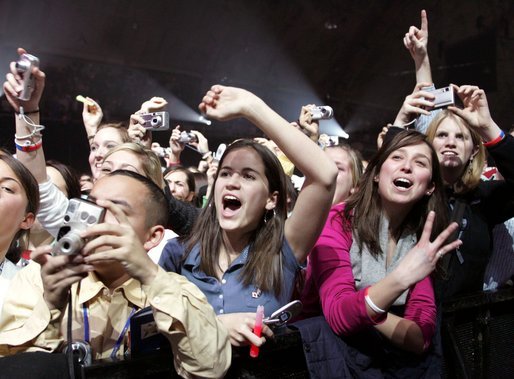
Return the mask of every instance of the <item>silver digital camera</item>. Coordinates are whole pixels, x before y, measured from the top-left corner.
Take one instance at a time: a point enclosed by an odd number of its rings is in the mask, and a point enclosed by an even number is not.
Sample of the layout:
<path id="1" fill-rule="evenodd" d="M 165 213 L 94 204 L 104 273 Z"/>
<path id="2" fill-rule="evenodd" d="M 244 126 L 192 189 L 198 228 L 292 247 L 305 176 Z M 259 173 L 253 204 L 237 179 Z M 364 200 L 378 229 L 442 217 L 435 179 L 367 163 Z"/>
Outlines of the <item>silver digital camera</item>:
<path id="1" fill-rule="evenodd" d="M 197 137 L 194 133 L 185 131 L 182 131 L 179 140 L 179 142 L 183 144 L 194 142 L 198 142 L 198 138 Z"/>
<path id="2" fill-rule="evenodd" d="M 164 111 L 159 112 L 144 113 L 140 115 L 145 121 L 142 126 L 151 131 L 160 131 L 169 129 L 169 113 Z"/>
<path id="3" fill-rule="evenodd" d="M 311 109 L 311 119 L 314 120 L 324 120 L 331 119 L 333 116 L 333 109 L 329 106 L 317 106 Z"/>
<path id="4" fill-rule="evenodd" d="M 441 108 L 447 106 L 456 104 L 455 103 L 455 98 L 453 88 L 450 86 L 441 88 L 431 91 L 431 92 L 435 97 L 432 101 L 434 102 L 434 106 L 433 109 Z"/>
<path id="5" fill-rule="evenodd" d="M 57 241 L 54 245 L 52 251 L 52 255 L 74 255 L 80 252 L 86 242 L 79 234 L 89 227 L 103 222 L 105 214 L 105 208 L 99 206 L 89 201 L 75 198 L 69 200 L 69 204 L 62 223 L 58 232 Z"/>
<path id="6" fill-rule="evenodd" d="M 16 69 L 23 79 L 23 83 L 22 90 L 18 98 L 21 100 L 25 101 L 29 100 L 31 96 L 35 86 L 35 79 L 32 73 L 32 69 L 35 67 L 39 67 L 39 59 L 35 56 L 28 54 L 22 54 L 19 59 L 15 64 Z"/>

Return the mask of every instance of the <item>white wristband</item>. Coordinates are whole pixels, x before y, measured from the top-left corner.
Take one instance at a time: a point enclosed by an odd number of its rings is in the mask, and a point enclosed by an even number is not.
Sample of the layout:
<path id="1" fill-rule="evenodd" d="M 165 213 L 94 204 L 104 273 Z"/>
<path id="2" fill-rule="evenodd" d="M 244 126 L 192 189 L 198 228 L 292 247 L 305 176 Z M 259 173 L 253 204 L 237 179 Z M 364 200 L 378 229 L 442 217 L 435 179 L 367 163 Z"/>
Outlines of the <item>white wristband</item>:
<path id="1" fill-rule="evenodd" d="M 374 303 L 368 295 L 368 289 L 366 289 L 365 300 L 366 304 L 376 313 L 378 314 L 382 314 L 386 313 L 386 311 L 380 308 L 375 304 Z"/>

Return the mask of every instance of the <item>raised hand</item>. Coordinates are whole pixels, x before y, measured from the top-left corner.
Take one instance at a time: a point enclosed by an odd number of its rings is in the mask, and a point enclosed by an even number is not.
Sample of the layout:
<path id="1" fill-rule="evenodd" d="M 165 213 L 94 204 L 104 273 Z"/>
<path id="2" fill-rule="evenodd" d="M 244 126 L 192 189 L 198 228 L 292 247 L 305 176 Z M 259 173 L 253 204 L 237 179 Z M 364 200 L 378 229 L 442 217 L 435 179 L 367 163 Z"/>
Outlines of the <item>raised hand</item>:
<path id="1" fill-rule="evenodd" d="M 410 27 L 408 32 L 405 35 L 403 41 L 405 46 L 411 55 L 414 60 L 418 62 L 423 60 L 427 56 L 428 52 L 428 20 L 427 15 L 425 10 L 421 10 L 421 24 L 420 28 L 413 26 Z"/>
<path id="2" fill-rule="evenodd" d="M 180 156 L 185 147 L 185 144 L 180 143 L 180 138 L 181 134 L 180 125 L 178 125 L 172 130 L 172 134 L 170 135 L 169 144 L 171 150 L 171 154 L 170 159 L 172 159 L 172 162 L 177 162 L 180 160 Z"/>
<path id="3" fill-rule="evenodd" d="M 315 142 L 317 142 L 319 137 L 319 122 L 315 120 L 312 120 L 312 116 L 311 111 L 315 106 L 314 104 L 308 104 L 310 105 L 303 106 L 299 115 L 298 124 L 300 128 L 309 138 Z"/>
<path id="4" fill-rule="evenodd" d="M 229 332 L 230 343 L 234 346 L 243 346 L 251 344 L 256 346 L 260 346 L 266 342 L 265 337 L 257 337 L 253 332 L 255 325 L 255 313 L 231 313 L 217 316 Z M 262 329 L 262 334 L 268 337 L 273 337 L 273 333 L 267 325 L 263 324 Z"/>
<path id="5" fill-rule="evenodd" d="M 97 127 L 99 126 L 101 122 L 103 117 L 103 113 L 102 109 L 99 104 L 90 97 L 85 98 L 94 105 L 90 105 L 85 102 L 83 104 L 83 110 L 82 112 L 83 122 L 88 136 L 93 136 L 96 132 Z"/>
<path id="6" fill-rule="evenodd" d="M 482 137 L 486 141 L 493 139 L 499 134 L 500 130 L 491 117 L 485 91 L 476 86 L 466 85 L 460 86 L 452 85 L 453 89 L 458 95 L 462 101 L 464 108 L 462 109 L 452 106 L 447 108 L 448 109 L 466 120 L 469 125 L 476 130 Z"/>
<path id="7" fill-rule="evenodd" d="M 128 131 L 129 136 L 132 141 L 136 143 L 140 144 L 150 149 L 152 142 L 152 136 L 150 131 L 144 127 L 145 120 L 141 117 L 141 113 L 145 113 L 140 110 L 130 116 Z"/>
<path id="8" fill-rule="evenodd" d="M 246 116 L 251 113 L 252 103 L 255 101 L 261 101 L 255 95 L 250 92 L 243 89 L 232 87 L 227 87 L 219 85 L 214 85 L 206 94 L 199 105 L 200 111 L 208 116 L 208 118 L 212 118 L 223 121 Z"/>
<path id="9" fill-rule="evenodd" d="M 6 82 L 4 82 L 3 89 L 8 101 L 16 112 L 20 111 L 20 106 L 24 107 L 24 112 L 28 113 L 39 110 L 39 104 L 45 85 L 45 74 L 37 67 L 32 67 L 32 73 L 35 79 L 34 84 L 34 89 L 29 100 L 23 101 L 18 98 L 22 90 L 23 80 L 21 74 L 19 74 L 16 68 L 16 62 L 10 62 L 10 71 L 6 76 Z M 19 47 L 17 51 L 20 56 L 27 53 L 25 49 Z"/>
<path id="10" fill-rule="evenodd" d="M 208 140 L 207 139 L 202 133 L 196 130 L 191 130 L 191 133 L 195 134 L 197 138 L 197 141 L 192 141 L 188 144 L 196 148 L 199 153 L 204 154 L 208 152 L 209 152 Z"/>
<path id="11" fill-rule="evenodd" d="M 169 103 L 163 98 L 161 97 L 152 97 L 151 99 L 146 101 L 142 104 L 140 109 L 141 111 L 146 113 L 160 111 Z"/>
<path id="12" fill-rule="evenodd" d="M 429 91 L 422 90 L 422 88 L 430 85 L 430 83 L 417 83 L 413 92 L 405 98 L 405 100 L 394 122 L 394 126 L 403 126 L 408 123 L 414 118 L 421 114 L 428 115 L 431 113 L 427 109 L 433 108 L 434 104 L 431 100 L 434 100 L 434 95 Z"/>

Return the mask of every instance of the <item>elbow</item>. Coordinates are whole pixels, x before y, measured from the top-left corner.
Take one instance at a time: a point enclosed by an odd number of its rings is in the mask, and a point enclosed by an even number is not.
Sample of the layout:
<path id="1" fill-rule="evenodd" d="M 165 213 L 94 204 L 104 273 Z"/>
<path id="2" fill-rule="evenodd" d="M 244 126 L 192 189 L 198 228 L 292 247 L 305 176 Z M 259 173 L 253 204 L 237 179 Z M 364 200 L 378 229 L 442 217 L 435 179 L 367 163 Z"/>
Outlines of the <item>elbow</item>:
<path id="1" fill-rule="evenodd" d="M 336 179 L 338 174 L 338 170 L 335 164 L 331 160 L 328 164 L 323 166 L 323 169 L 318 180 L 319 184 L 324 187 L 327 191 L 332 193 L 335 191 L 336 183 Z"/>

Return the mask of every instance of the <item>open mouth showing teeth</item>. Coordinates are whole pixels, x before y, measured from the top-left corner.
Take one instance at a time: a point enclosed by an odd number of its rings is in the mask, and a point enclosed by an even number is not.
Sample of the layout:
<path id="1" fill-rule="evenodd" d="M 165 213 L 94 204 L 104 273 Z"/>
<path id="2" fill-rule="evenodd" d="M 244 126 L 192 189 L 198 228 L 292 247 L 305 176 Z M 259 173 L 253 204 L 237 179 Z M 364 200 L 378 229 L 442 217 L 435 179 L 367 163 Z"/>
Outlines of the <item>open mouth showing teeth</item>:
<path id="1" fill-rule="evenodd" d="M 394 183 L 395 186 L 403 188 L 410 188 L 412 185 L 412 183 L 408 180 L 404 178 L 397 178 L 399 179 L 395 179 L 393 183 Z"/>
<path id="2" fill-rule="evenodd" d="M 241 207 L 241 203 L 239 199 L 234 196 L 228 195 L 223 198 L 223 208 L 225 209 L 236 210 L 240 208 Z"/>

